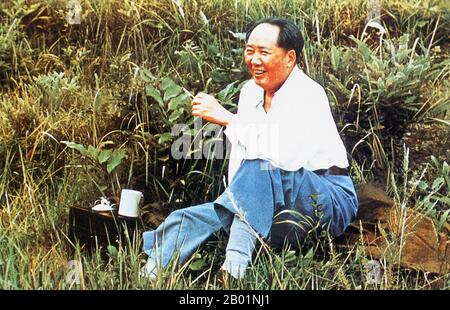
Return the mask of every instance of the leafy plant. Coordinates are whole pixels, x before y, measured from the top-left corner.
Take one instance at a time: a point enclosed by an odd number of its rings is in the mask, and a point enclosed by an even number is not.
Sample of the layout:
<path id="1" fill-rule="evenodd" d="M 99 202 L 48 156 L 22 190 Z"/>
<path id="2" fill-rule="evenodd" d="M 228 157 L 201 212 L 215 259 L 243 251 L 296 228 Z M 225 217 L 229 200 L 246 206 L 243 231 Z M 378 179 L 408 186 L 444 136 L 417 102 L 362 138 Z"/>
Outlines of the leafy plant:
<path id="1" fill-rule="evenodd" d="M 34 93 L 41 98 L 41 104 L 46 107 L 50 113 L 58 109 L 67 100 L 72 96 L 76 96 L 80 88 L 76 78 L 69 79 L 64 72 L 51 72 L 53 73 L 39 75 L 33 78 L 34 82 L 30 90 Z"/>
<path id="2" fill-rule="evenodd" d="M 77 151 L 83 156 L 89 159 L 95 166 L 100 168 L 104 173 L 104 179 L 110 179 L 110 184 L 114 190 L 114 184 L 112 181 L 112 174 L 115 173 L 116 168 L 121 164 L 123 160 L 126 156 L 126 151 L 122 148 L 115 149 L 107 148 L 109 149 L 103 148 L 109 144 L 113 144 L 110 141 L 102 142 L 99 146 L 95 147 L 91 145 L 87 147 L 77 143 L 68 141 L 60 141 L 64 144 L 69 148 L 73 149 Z M 95 184 L 102 193 L 106 189 L 106 185 L 98 185 L 94 180 L 94 178 L 91 178 Z M 114 174 L 116 177 L 117 179 L 117 174 Z"/>
<path id="3" fill-rule="evenodd" d="M 403 34 L 399 39 L 384 39 L 379 47 L 370 47 L 367 43 L 352 36 L 351 39 L 356 46 L 347 46 L 343 47 L 331 46 L 330 51 L 330 63 L 331 71 L 328 75 L 330 87 L 337 100 L 336 110 L 341 124 L 346 124 L 347 128 L 344 134 L 352 141 L 352 146 L 365 139 L 371 139 L 371 155 L 378 158 L 378 162 L 383 162 L 383 147 L 389 145 L 391 138 L 400 138 L 409 122 L 418 121 L 421 112 L 426 110 L 424 106 L 432 104 L 422 95 L 427 86 L 426 81 L 438 79 L 442 71 L 434 64 L 433 57 L 428 54 L 425 48 L 420 45 L 417 39 L 411 46 L 409 34 Z"/>
<path id="4" fill-rule="evenodd" d="M 217 125 L 203 122 L 200 118 L 194 118 L 191 114 L 191 102 L 193 94 L 176 83 L 173 79 L 166 77 L 160 79 L 155 77 L 146 69 L 142 69 L 141 78 L 145 83 L 145 91 L 149 99 L 146 108 L 152 116 L 145 116 L 141 118 L 154 120 L 150 129 L 158 140 L 158 159 L 164 162 L 165 175 L 171 175 L 174 179 L 167 191 L 172 193 L 181 189 L 187 192 L 198 192 L 198 186 L 208 180 L 213 183 L 206 190 L 210 193 L 219 192 L 222 185 L 222 175 L 225 170 L 224 157 L 225 142 L 223 132 Z M 228 109 L 233 112 L 236 108 L 235 99 L 244 82 L 236 81 L 227 85 L 217 93 L 211 93 Z M 216 157 L 202 156 L 206 153 L 213 156 L 213 149 L 218 145 L 223 145 L 222 152 L 223 157 Z M 182 160 L 173 157 L 173 151 L 179 145 L 184 149 L 179 153 L 187 156 Z M 174 144 L 176 138 L 180 144 Z M 191 158 L 198 159 L 191 162 Z"/>
<path id="5" fill-rule="evenodd" d="M 119 166 L 126 155 L 126 151 L 120 148 L 118 149 L 103 149 L 102 147 L 107 144 L 110 144 L 107 142 L 103 142 L 99 147 L 95 147 L 90 144 L 87 148 L 80 144 L 74 142 L 64 141 L 60 142 L 64 144 L 69 148 L 77 150 L 80 154 L 86 156 L 92 160 L 100 165 L 106 164 L 106 171 L 110 174 Z"/>
<path id="6" fill-rule="evenodd" d="M 146 94 L 155 100 L 159 107 L 159 110 L 163 116 L 168 118 L 161 119 L 164 121 L 164 127 L 170 129 L 177 124 L 192 123 L 193 119 L 188 122 L 189 117 L 188 113 L 190 108 L 189 106 L 191 99 L 187 93 L 183 92 L 182 87 L 179 86 L 171 79 L 167 77 L 155 83 L 146 83 L 145 90 Z M 162 144 L 171 140 L 172 135 L 169 133 L 158 134 L 159 138 L 159 143 Z"/>
<path id="7" fill-rule="evenodd" d="M 422 193 L 423 197 L 419 203 L 425 207 L 425 212 L 437 220 L 438 224 L 438 229 L 440 229 L 447 223 L 450 216 L 450 171 L 448 163 L 444 161 L 442 164 L 432 155 L 431 159 L 435 173 L 433 183 L 430 183 L 422 179 L 418 183 L 418 190 Z"/>

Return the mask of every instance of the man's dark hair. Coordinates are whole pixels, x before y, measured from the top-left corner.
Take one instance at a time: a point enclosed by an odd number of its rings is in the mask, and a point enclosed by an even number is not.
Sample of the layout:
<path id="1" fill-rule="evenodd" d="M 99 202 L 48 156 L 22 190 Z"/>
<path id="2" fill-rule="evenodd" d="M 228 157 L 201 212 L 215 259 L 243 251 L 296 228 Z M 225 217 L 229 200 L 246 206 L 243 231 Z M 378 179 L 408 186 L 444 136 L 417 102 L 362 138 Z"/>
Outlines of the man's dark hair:
<path id="1" fill-rule="evenodd" d="M 287 51 L 293 49 L 296 54 L 296 62 L 299 63 L 300 61 L 300 57 L 304 44 L 304 39 L 297 26 L 293 21 L 278 17 L 272 17 L 259 20 L 253 23 L 248 29 L 246 33 L 246 42 L 248 42 L 249 37 L 251 33 L 258 25 L 267 23 L 276 26 L 278 26 L 280 30 L 277 42 L 278 46 L 282 48 Z"/>

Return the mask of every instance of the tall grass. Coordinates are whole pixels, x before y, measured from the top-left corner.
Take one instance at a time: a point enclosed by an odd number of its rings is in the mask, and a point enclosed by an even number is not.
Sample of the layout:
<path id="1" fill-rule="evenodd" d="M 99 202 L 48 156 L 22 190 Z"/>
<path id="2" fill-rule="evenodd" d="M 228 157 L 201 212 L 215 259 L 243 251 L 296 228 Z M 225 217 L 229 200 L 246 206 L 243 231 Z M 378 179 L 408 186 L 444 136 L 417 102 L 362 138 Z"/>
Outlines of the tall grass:
<path id="1" fill-rule="evenodd" d="M 161 213 L 167 214 L 170 210 L 211 200 L 223 191 L 227 161 L 219 159 L 174 161 L 170 156 L 170 142 L 160 139 L 175 121 L 193 122 L 186 108 L 171 122 L 170 99 L 160 104 L 145 91 L 148 85 L 160 90 L 162 80 L 168 78 L 192 92 L 207 91 L 220 97 L 230 110 L 236 109 L 238 85 L 248 77 L 241 59 L 243 42 L 238 37 L 251 22 L 269 15 L 280 15 L 294 19 L 305 36 L 305 48 L 301 65 L 308 74 L 325 86 L 348 150 L 353 150 L 352 176 L 358 184 L 373 180 L 375 165 L 388 172 L 388 191 L 396 194 L 398 206 L 414 207 L 429 214 L 439 223 L 447 222 L 448 208 L 443 198 L 435 205 L 436 198 L 449 197 L 442 182 L 432 187 L 433 179 L 445 179 L 444 167 L 433 174 L 428 188 L 411 193 L 408 183 L 400 183 L 390 161 L 390 136 L 386 134 L 376 98 L 408 112 L 405 123 L 430 121 L 448 125 L 449 98 L 448 29 L 450 12 L 446 1 L 382 1 L 382 17 L 387 33 L 381 42 L 378 33 L 366 29 L 367 3 L 361 0 L 329 1 L 306 0 L 260 1 L 241 0 L 185 1 L 160 0 L 146 1 L 82 1 L 81 24 L 69 25 L 66 21 L 66 1 L 9 1 L 0 3 L 0 79 L 2 87 L 0 104 L 0 286 L 7 289 L 59 288 L 64 289 L 223 288 L 215 276 L 224 250 L 224 238 L 203 247 L 187 264 L 178 268 L 176 261 L 153 283 L 139 277 L 139 266 L 143 260 L 140 236 L 123 241 L 128 245 L 111 252 L 105 262 L 99 249 L 89 256 L 67 240 L 68 208 L 75 204 L 90 206 L 101 195 L 118 195 L 120 188 L 131 187 L 144 191 L 146 202 L 159 206 Z M 301 251 L 278 251 L 262 246 L 256 256 L 254 265 L 245 281 L 231 283 L 232 288 L 265 289 L 360 289 L 449 288 L 449 275 L 433 276 L 400 268 L 394 259 L 402 249 L 394 246 L 392 253 L 383 257 L 383 280 L 376 288 L 365 285 L 367 258 L 359 245 L 347 250 L 337 249 L 326 238 L 317 243 L 306 244 Z M 407 96 L 419 98 L 406 100 L 396 89 L 380 96 L 374 89 L 378 84 L 373 75 L 380 74 L 380 70 L 373 69 L 373 62 L 380 62 L 386 66 L 386 76 L 404 73 L 406 66 L 427 63 L 419 82 L 409 85 L 410 79 L 402 80 Z M 127 155 L 113 173 L 107 173 L 104 168 L 60 141 L 69 141 L 100 149 L 123 149 Z M 71 260 L 82 267 L 79 284 L 68 280 Z M 400 44 L 404 44 L 407 56 L 399 61 Z M 403 34 L 410 34 L 405 43 L 399 43 Z M 152 214 L 152 210 L 146 206 L 143 213 Z"/>

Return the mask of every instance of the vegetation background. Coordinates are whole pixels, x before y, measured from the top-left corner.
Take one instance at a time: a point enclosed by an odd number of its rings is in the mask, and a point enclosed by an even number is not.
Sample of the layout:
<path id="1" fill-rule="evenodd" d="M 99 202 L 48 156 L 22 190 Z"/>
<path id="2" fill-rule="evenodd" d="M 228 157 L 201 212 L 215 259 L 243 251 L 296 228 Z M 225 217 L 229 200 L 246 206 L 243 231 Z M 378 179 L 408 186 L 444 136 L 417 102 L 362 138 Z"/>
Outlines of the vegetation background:
<path id="1" fill-rule="evenodd" d="M 325 1 L 309 0 L 136 0 L 102 0 L 69 1 L 7 0 L 0 3 L 0 287 L 6 289 L 59 289 L 224 288 L 215 275 L 223 257 L 224 239 L 220 237 L 199 250 L 187 264 L 177 268 L 176 261 L 153 283 L 139 277 L 139 266 L 146 260 L 141 251 L 141 235 L 131 236 L 121 248 L 109 247 L 106 260 L 102 259 L 100 249 L 89 255 L 67 240 L 68 212 L 72 205 L 92 206 L 99 196 L 119 196 L 120 188 L 133 188 L 144 192 L 145 198 L 142 217 L 147 229 L 156 227 L 171 210 L 211 200 L 224 190 L 223 179 L 227 162 L 220 158 L 175 160 L 169 154 L 174 137 L 170 133 L 173 124 L 187 123 L 193 138 L 200 133 L 194 127 L 189 108 L 189 98 L 180 87 L 192 92 L 205 91 L 218 96 L 227 109 L 235 110 L 241 82 L 249 78 L 242 62 L 243 32 L 251 22 L 263 17 L 278 15 L 294 19 L 306 37 L 301 67 L 325 87 L 342 137 L 352 158 L 351 175 L 357 185 L 372 182 L 380 183 L 400 207 L 413 208 L 433 218 L 439 230 L 448 222 L 450 210 L 449 139 L 450 80 L 449 39 L 450 8 L 448 1 L 381 0 L 381 22 L 386 32 L 367 26 L 372 1 L 360 0 Z M 335 248 L 327 238 L 318 243 L 306 243 L 302 251 L 273 251 L 263 245 L 257 254 L 254 266 L 245 281 L 231 283 L 231 289 L 450 289 L 450 277 L 401 268 L 398 263 L 402 245 L 387 236 L 391 248 L 379 261 L 382 267 L 381 282 L 369 284 L 366 280 L 368 258 L 360 244 L 345 250 Z M 71 260 L 79 264 L 76 282 L 68 279 Z M 202 146 L 217 146 L 215 137 L 201 137 Z M 191 147 L 193 157 L 199 149 Z"/>

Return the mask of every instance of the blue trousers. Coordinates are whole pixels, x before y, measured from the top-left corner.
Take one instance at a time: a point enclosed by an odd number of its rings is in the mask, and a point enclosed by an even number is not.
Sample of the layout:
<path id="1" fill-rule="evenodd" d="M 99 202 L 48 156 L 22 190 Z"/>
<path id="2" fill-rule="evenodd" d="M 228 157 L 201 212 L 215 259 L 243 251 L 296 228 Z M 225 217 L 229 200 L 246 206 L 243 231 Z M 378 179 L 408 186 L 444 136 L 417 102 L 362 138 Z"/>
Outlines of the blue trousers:
<path id="1" fill-rule="evenodd" d="M 228 233 L 235 214 L 240 214 L 261 237 L 269 240 L 270 246 L 282 246 L 286 241 L 298 245 L 312 228 L 319 227 L 328 230 L 332 237 L 336 237 L 342 234 L 347 226 L 353 221 L 356 215 L 358 202 L 353 183 L 349 176 L 335 175 L 320 175 L 302 168 L 296 171 L 287 171 L 271 167 L 267 161 L 259 159 L 254 160 L 243 160 L 229 187 L 213 202 L 206 203 L 174 211 L 166 219 L 157 229 L 144 232 L 143 237 L 143 243 L 144 252 L 161 265 L 166 266 L 174 254 L 179 251 L 179 259 L 181 263 L 185 262 L 200 246 L 222 228 Z"/>

